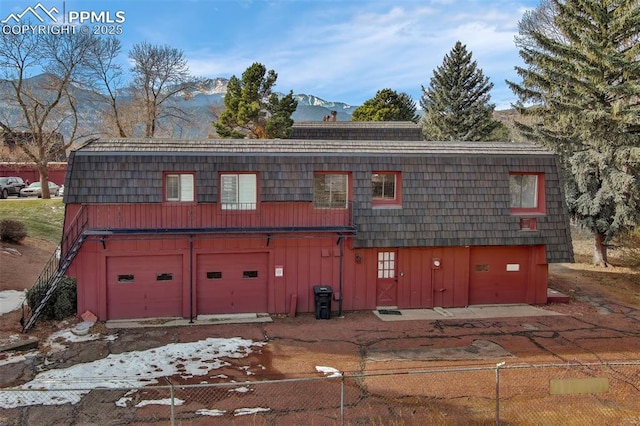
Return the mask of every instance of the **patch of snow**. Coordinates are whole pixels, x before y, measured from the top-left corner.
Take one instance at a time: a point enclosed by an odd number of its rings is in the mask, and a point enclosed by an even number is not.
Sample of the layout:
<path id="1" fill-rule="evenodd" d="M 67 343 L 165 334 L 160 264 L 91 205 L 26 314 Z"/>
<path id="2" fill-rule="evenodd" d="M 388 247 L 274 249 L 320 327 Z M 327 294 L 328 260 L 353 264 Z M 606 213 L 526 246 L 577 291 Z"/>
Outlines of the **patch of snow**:
<path id="1" fill-rule="evenodd" d="M 244 358 L 252 352 L 252 348 L 264 346 L 265 342 L 257 342 L 237 337 L 228 339 L 210 338 L 194 342 L 176 343 L 143 351 L 134 351 L 117 354 L 111 354 L 105 358 L 87 363 L 74 365 L 68 368 L 49 370 L 38 374 L 33 380 L 18 387 L 3 389 L 17 392 L 5 392 L 0 402 L 1 408 L 13 408 L 32 405 L 48 405 L 77 404 L 84 395 L 97 388 L 124 388 L 141 387 L 157 383 L 157 378 L 165 377 L 180 373 L 186 373 L 195 376 L 207 375 L 210 371 L 228 365 L 220 358 Z M 189 363 L 182 363 L 182 359 L 190 359 Z"/>
<path id="2" fill-rule="evenodd" d="M 223 416 L 226 412 L 225 410 L 209 409 L 200 409 L 196 411 L 196 414 L 206 416 Z"/>
<path id="3" fill-rule="evenodd" d="M 230 389 L 229 392 L 247 393 L 252 391 L 252 389 L 244 386 L 236 388 L 233 389 Z"/>
<path id="4" fill-rule="evenodd" d="M 255 414 L 261 412 L 268 412 L 272 410 L 268 408 L 258 407 L 254 407 L 256 408 L 242 408 L 234 410 L 234 416 L 237 416 Z"/>
<path id="5" fill-rule="evenodd" d="M 115 402 L 115 405 L 119 407 L 125 408 L 129 405 L 127 404 L 132 401 L 132 398 L 130 397 L 123 397 L 121 398 Z"/>
<path id="6" fill-rule="evenodd" d="M 9 364 L 14 363 L 25 361 L 31 356 L 33 356 L 37 354 L 37 352 L 33 351 L 31 351 L 26 353 L 20 354 L 8 354 L 7 358 L 1 359 L 0 360 L 0 366 Z"/>
<path id="7" fill-rule="evenodd" d="M 130 395 L 134 395 L 137 391 L 138 390 L 130 390 L 121 398 L 115 402 L 115 406 L 126 408 L 133 399 Z"/>
<path id="8" fill-rule="evenodd" d="M 331 367 L 321 366 L 316 366 L 317 371 L 325 374 L 325 376 L 330 377 L 342 377 L 342 375 L 339 370 L 336 369 Z"/>
<path id="9" fill-rule="evenodd" d="M 51 349 L 51 353 L 62 351 L 68 347 L 63 343 L 69 342 L 73 343 L 80 342 L 84 342 L 96 340 L 114 341 L 117 339 L 117 335 L 111 335 L 103 336 L 99 334 L 93 334 L 77 335 L 70 330 L 66 329 L 54 333 L 49 336 L 46 343 Z"/>
<path id="10" fill-rule="evenodd" d="M 0 315 L 11 312 L 20 308 L 22 304 L 26 297 L 26 290 L 22 291 L 12 290 L 7 290 L 3 291 L 0 291 Z"/>
<path id="11" fill-rule="evenodd" d="M 172 401 L 169 397 L 164 399 L 156 400 L 146 400 L 142 401 L 135 405 L 136 408 L 145 407 L 143 406 L 152 405 L 172 405 Z M 177 398 L 174 398 L 173 403 L 176 406 L 183 405 L 185 401 Z"/>

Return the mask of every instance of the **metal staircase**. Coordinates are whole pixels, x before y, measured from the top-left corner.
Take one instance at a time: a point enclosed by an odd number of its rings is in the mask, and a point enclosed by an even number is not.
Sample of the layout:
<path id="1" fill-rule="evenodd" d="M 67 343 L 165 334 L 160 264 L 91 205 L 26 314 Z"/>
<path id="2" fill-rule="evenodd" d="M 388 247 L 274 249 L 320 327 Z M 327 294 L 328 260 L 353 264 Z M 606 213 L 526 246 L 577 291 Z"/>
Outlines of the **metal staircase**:
<path id="1" fill-rule="evenodd" d="M 88 221 L 88 209 L 84 206 L 82 206 L 66 231 L 63 236 L 59 247 L 53 255 L 39 276 L 36 282 L 29 292 L 36 292 L 41 296 L 37 297 L 40 301 L 37 307 L 25 314 L 23 302 L 23 315 L 20 321 L 22 326 L 22 331 L 25 332 L 33 327 L 39 316 L 47 303 L 51 298 L 86 238 L 85 231 Z"/>

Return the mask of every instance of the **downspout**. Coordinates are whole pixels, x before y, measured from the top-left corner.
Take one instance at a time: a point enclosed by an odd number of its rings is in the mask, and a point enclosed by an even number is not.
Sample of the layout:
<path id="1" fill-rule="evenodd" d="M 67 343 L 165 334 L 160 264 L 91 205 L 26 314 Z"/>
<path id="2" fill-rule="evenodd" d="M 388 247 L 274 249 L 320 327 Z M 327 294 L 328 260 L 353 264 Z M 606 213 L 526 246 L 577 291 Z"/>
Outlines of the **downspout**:
<path id="1" fill-rule="evenodd" d="M 193 322 L 193 265 L 193 237 L 191 234 L 189 237 L 189 251 L 190 259 L 189 257 L 190 287 L 190 295 L 189 299 L 190 307 L 190 319 L 189 323 L 192 324 Z"/>
<path id="2" fill-rule="evenodd" d="M 343 267 L 344 263 L 343 258 L 343 245 L 344 239 L 342 235 L 339 238 L 339 298 L 338 302 L 339 307 L 338 312 L 338 317 L 342 317 L 343 288 Z"/>

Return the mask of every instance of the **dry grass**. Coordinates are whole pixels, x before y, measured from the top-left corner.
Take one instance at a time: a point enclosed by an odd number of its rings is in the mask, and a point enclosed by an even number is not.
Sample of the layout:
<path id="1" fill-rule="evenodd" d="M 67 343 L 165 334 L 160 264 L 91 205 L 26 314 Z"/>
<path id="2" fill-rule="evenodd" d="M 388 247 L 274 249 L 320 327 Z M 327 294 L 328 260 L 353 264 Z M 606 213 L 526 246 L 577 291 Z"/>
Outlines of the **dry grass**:
<path id="1" fill-rule="evenodd" d="M 640 270 L 638 266 L 637 257 L 640 250 L 638 243 L 638 231 L 634 240 L 626 236 L 615 241 L 608 250 L 609 266 L 605 267 L 593 265 L 592 261 L 593 253 L 593 236 L 589 231 L 576 227 L 572 227 L 572 235 L 575 263 L 571 264 L 551 264 L 550 269 L 549 286 L 566 294 L 577 295 L 585 292 L 593 294 L 604 299 L 640 307 Z"/>

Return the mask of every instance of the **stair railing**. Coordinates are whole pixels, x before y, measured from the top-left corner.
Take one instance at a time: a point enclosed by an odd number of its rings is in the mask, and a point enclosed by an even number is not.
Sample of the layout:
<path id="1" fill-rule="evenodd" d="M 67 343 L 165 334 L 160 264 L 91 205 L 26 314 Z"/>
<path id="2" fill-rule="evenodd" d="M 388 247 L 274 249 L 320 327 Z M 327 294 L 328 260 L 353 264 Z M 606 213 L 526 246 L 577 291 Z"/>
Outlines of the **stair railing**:
<path id="1" fill-rule="evenodd" d="M 36 292 L 36 298 L 39 299 L 38 305 L 34 310 L 28 309 L 29 313 L 25 313 L 25 307 L 23 301 L 23 314 L 21 319 L 22 331 L 25 332 L 34 325 L 38 317 L 53 294 L 58 284 L 64 275 L 81 246 L 84 239 L 84 232 L 88 223 L 88 209 L 83 204 L 69 226 L 64 233 L 59 246 L 47 263 L 29 293 Z"/>

